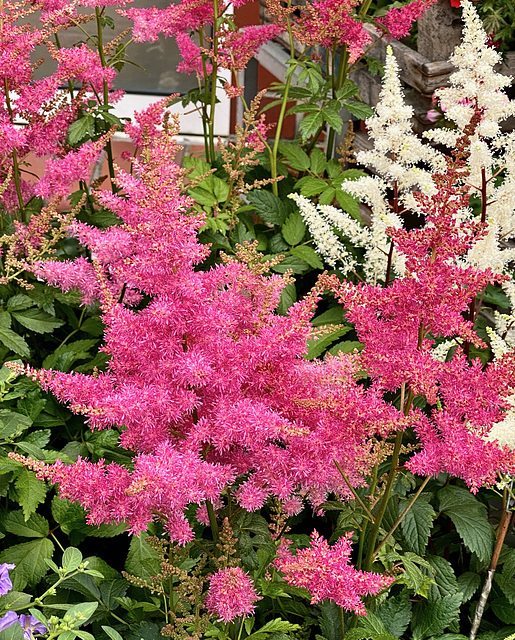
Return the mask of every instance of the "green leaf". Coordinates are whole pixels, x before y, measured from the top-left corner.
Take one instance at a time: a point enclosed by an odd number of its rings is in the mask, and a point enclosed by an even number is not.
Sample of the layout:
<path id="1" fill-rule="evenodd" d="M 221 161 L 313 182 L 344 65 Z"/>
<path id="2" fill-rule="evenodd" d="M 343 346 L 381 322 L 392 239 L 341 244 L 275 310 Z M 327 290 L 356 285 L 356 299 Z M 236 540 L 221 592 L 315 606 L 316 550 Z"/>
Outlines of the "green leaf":
<path id="1" fill-rule="evenodd" d="M 433 578 L 435 583 L 430 586 L 428 596 L 429 601 L 435 601 L 447 595 L 455 595 L 458 591 L 458 586 L 455 574 L 451 564 L 446 559 L 440 556 L 430 555 L 426 558 L 433 570 L 434 574 Z"/>
<path id="2" fill-rule="evenodd" d="M 22 590 L 26 585 L 33 586 L 47 573 L 47 565 L 45 561 L 46 558 L 51 559 L 54 551 L 54 544 L 47 538 L 42 538 L 19 544 L 5 549 L 0 555 L 0 563 L 14 563 L 16 566 L 12 573 L 13 588 L 16 590 Z"/>
<path id="3" fill-rule="evenodd" d="M 423 555 L 426 549 L 433 522 L 436 515 L 432 507 L 424 497 L 420 496 L 414 503 L 405 516 L 401 524 L 403 535 L 410 549 L 419 555 Z M 404 499 L 400 501 L 400 511 L 402 512 L 408 503 L 409 499 Z"/>
<path id="4" fill-rule="evenodd" d="M 321 612 L 320 621 L 320 628 L 323 635 L 327 640 L 340 640 L 343 634 L 341 624 L 341 620 L 339 608 L 333 600 L 324 600 L 319 606 Z"/>
<path id="5" fill-rule="evenodd" d="M 300 190 L 301 194 L 306 197 L 311 197 L 317 195 L 321 193 L 326 189 L 328 185 L 326 181 L 321 178 L 316 177 L 312 176 L 305 176 L 296 182 L 295 188 Z"/>
<path id="6" fill-rule="evenodd" d="M 327 160 L 325 155 L 323 151 L 316 147 L 311 151 L 310 162 L 310 171 L 315 174 L 322 174 L 326 170 L 327 164 Z"/>
<path id="7" fill-rule="evenodd" d="M 278 308 L 278 313 L 282 315 L 286 315 L 288 308 L 293 305 L 296 301 L 297 297 L 295 285 L 294 283 L 290 283 L 282 290 L 281 295 L 280 302 Z"/>
<path id="8" fill-rule="evenodd" d="M 143 533 L 138 536 L 132 537 L 125 566 L 125 571 L 130 574 L 142 578 L 146 579 L 156 575 L 160 569 L 160 564 L 159 557 L 156 551 L 149 546 L 146 542 L 147 535 Z"/>
<path id="9" fill-rule="evenodd" d="M 481 577 L 477 573 L 469 572 L 465 572 L 457 578 L 458 592 L 462 594 L 462 603 L 464 603 L 471 599 L 477 590 L 481 585 Z"/>
<path id="10" fill-rule="evenodd" d="M 300 258 L 309 264 L 312 268 L 317 269 L 323 269 L 323 263 L 320 257 L 313 248 L 308 246 L 303 245 L 301 246 L 293 247 L 290 251 L 291 254 Z"/>
<path id="11" fill-rule="evenodd" d="M 77 548 L 73 547 L 69 547 L 64 550 L 62 561 L 62 566 L 67 572 L 71 572 L 76 570 L 82 562 L 82 553 Z"/>
<path id="12" fill-rule="evenodd" d="M 16 510 L 8 513 L 4 519 L 3 524 L 6 531 L 18 536 L 36 538 L 43 538 L 47 536 L 49 532 L 49 523 L 44 517 L 37 513 L 34 513 L 26 520 L 22 511 L 20 510 Z"/>
<path id="13" fill-rule="evenodd" d="M 411 603 L 407 592 L 405 589 L 401 594 L 395 597 L 391 597 L 380 605 L 376 612 L 377 617 L 381 619 L 388 633 L 397 638 L 401 637 L 408 627 L 411 617 Z"/>
<path id="14" fill-rule="evenodd" d="M 25 519 L 28 520 L 30 516 L 36 509 L 39 504 L 45 500 L 46 495 L 48 488 L 45 483 L 37 479 L 36 474 L 32 471 L 23 468 L 16 480 L 15 485 L 17 491 L 19 504 L 22 508 Z"/>
<path id="15" fill-rule="evenodd" d="M 313 339 L 308 341 L 308 350 L 306 358 L 311 360 L 318 357 L 326 351 L 327 347 L 350 330 L 350 327 L 346 326 L 338 329 L 315 340 Z"/>
<path id="16" fill-rule="evenodd" d="M 67 139 L 69 144 L 73 146 L 79 143 L 86 138 L 91 138 L 95 133 L 95 118 L 90 114 L 88 114 L 70 124 L 67 131 Z"/>
<path id="17" fill-rule="evenodd" d="M 28 309 L 20 312 L 12 312 L 12 316 L 23 326 L 36 333 L 52 333 L 57 328 L 63 325 L 64 322 L 52 316 L 41 309 Z"/>
<path id="18" fill-rule="evenodd" d="M 490 600 L 491 607 L 494 613 L 500 620 L 506 624 L 515 624 L 515 610 L 513 606 L 507 598 L 502 597 Z"/>
<path id="19" fill-rule="evenodd" d="M 85 513 L 84 509 L 80 504 L 71 502 L 56 495 L 52 500 L 51 507 L 52 515 L 55 521 L 60 524 L 62 529 L 65 534 L 69 534 L 73 528 L 73 524 L 81 524 L 85 523 Z"/>
<path id="20" fill-rule="evenodd" d="M 0 440 L 5 440 L 21 433 L 32 425 L 32 421 L 28 416 L 4 409 L 0 409 Z"/>
<path id="21" fill-rule="evenodd" d="M 318 200 L 319 200 L 319 204 L 324 205 L 331 205 L 336 195 L 336 189 L 333 187 L 328 187 L 320 194 Z"/>
<path id="22" fill-rule="evenodd" d="M 343 321 L 343 307 L 339 306 L 335 306 L 322 313 L 311 320 L 311 324 L 316 327 L 321 326 L 333 324 L 341 324 Z"/>
<path id="23" fill-rule="evenodd" d="M 461 602 L 461 597 L 459 593 L 453 595 L 449 595 L 429 603 L 422 602 L 415 604 L 413 611 L 412 628 L 413 640 L 422 640 L 430 636 L 440 634 L 459 617 L 459 609 Z"/>
<path id="24" fill-rule="evenodd" d="M 16 623 L 1 631 L 0 632 L 0 640 L 24 640 L 24 631 L 19 623 Z"/>
<path id="25" fill-rule="evenodd" d="M 340 133 L 343 125 L 343 121 L 341 117 L 337 112 L 328 108 L 322 110 L 322 114 L 324 119 L 330 127 L 338 133 Z"/>
<path id="26" fill-rule="evenodd" d="M 163 636 L 161 635 L 159 627 L 155 623 L 145 621 L 135 624 L 131 624 L 130 629 L 126 633 L 125 640 L 162 640 Z"/>
<path id="27" fill-rule="evenodd" d="M 73 628 L 82 626 L 84 624 L 89 620 L 96 610 L 98 606 L 99 602 L 87 602 L 85 603 L 81 603 L 73 606 L 67 611 L 67 615 L 70 619 L 70 624 L 73 625 Z"/>
<path id="28" fill-rule="evenodd" d="M 273 266 L 273 271 L 280 273 L 285 273 L 290 270 L 291 270 L 293 274 L 302 274 L 310 270 L 309 264 L 304 260 L 293 255 L 287 257 L 274 267 Z"/>
<path id="29" fill-rule="evenodd" d="M 296 245 L 300 243 L 304 237 L 306 230 L 306 226 L 301 214 L 297 211 L 290 214 L 282 226 L 281 231 L 284 238 L 290 245 Z"/>
<path id="30" fill-rule="evenodd" d="M 303 118 L 299 126 L 299 131 L 304 142 L 310 137 L 318 133 L 319 129 L 323 127 L 324 119 L 322 114 L 320 111 L 316 113 L 308 113 L 305 118 Z"/>
<path id="31" fill-rule="evenodd" d="M 256 190 L 247 194 L 248 201 L 252 204 L 263 221 L 270 224 L 281 225 L 283 224 L 286 218 L 286 210 L 285 206 L 281 200 L 271 192 L 264 190 Z"/>
<path id="32" fill-rule="evenodd" d="M 32 596 L 29 594 L 17 591 L 9 591 L 8 593 L 0 597 L 0 607 L 7 611 L 11 610 L 15 610 L 27 607 L 32 600 Z"/>
<path id="33" fill-rule="evenodd" d="M 362 102 L 351 100 L 342 100 L 342 106 L 347 109 L 350 113 L 358 119 L 364 120 L 374 115 L 374 111 L 371 107 L 366 104 Z"/>
<path id="34" fill-rule="evenodd" d="M 348 99 L 353 97 L 359 93 L 359 89 L 358 85 L 351 80 L 347 79 L 344 83 L 342 87 L 336 92 L 336 98 L 341 101 L 341 100 Z"/>
<path id="35" fill-rule="evenodd" d="M 344 191 L 337 188 L 336 193 L 336 199 L 344 211 L 345 211 L 355 219 L 361 222 L 361 216 L 359 208 L 359 203 L 357 199 Z"/>
<path id="36" fill-rule="evenodd" d="M 19 311 L 27 309 L 36 305 L 35 301 L 28 296 L 24 294 L 18 294 L 8 299 L 7 303 L 6 308 L 9 312 Z"/>
<path id="37" fill-rule="evenodd" d="M 281 142 L 279 146 L 279 151 L 287 160 L 292 169 L 300 171 L 307 171 L 310 166 L 310 161 L 309 157 L 301 148 L 298 144 L 291 142 Z"/>
<path id="38" fill-rule="evenodd" d="M 111 640 L 123 640 L 123 637 L 113 628 L 109 626 L 106 626 L 102 625 L 102 629 L 110 639 Z"/>
<path id="39" fill-rule="evenodd" d="M 11 318 L 10 314 L 4 311 L 0 311 L 0 342 L 11 351 L 24 358 L 29 358 L 30 352 L 28 345 L 24 339 L 16 333 L 10 329 L 11 323 Z"/>
<path id="40" fill-rule="evenodd" d="M 334 356 L 338 356 L 339 352 L 346 354 L 354 352 L 356 350 L 360 351 L 364 348 L 364 344 L 358 341 L 342 341 L 339 342 L 328 350 L 328 353 Z"/>
<path id="41" fill-rule="evenodd" d="M 430 587 L 432 580 L 422 571 L 420 567 L 426 569 L 430 567 L 429 563 L 424 559 L 412 552 L 409 551 L 401 555 L 395 552 L 389 554 L 391 557 L 401 561 L 405 569 L 405 573 L 398 577 L 398 581 L 406 585 L 416 593 L 426 597 Z"/>
<path id="42" fill-rule="evenodd" d="M 468 490 L 449 484 L 438 492 L 440 510 L 448 516 L 452 521 L 465 546 L 479 557 L 484 563 L 490 559 L 494 540 L 494 534 L 491 526 L 487 519 L 486 507 L 475 498 Z"/>
<path id="43" fill-rule="evenodd" d="M 503 309 L 510 309 L 510 303 L 509 299 L 503 291 L 497 286 L 490 284 L 487 287 L 483 296 L 483 303 L 490 304 L 501 307 Z"/>

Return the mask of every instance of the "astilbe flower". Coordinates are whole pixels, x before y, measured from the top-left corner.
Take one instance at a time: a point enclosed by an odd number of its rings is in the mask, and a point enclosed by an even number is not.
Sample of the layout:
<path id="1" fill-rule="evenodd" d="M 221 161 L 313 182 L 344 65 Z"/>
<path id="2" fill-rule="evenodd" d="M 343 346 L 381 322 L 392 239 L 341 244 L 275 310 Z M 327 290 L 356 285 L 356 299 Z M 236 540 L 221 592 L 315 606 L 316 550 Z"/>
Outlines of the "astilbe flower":
<path id="1" fill-rule="evenodd" d="M 254 588 L 252 580 L 240 567 L 229 567 L 209 576 L 209 588 L 205 600 L 205 604 L 209 613 L 224 622 L 229 622 L 238 617 L 251 615 L 254 611 L 256 602 L 260 599 Z"/>
<path id="2" fill-rule="evenodd" d="M 311 603 L 315 604 L 329 598 L 343 608 L 358 615 L 367 615 L 361 597 L 371 595 L 376 595 L 394 581 L 393 577 L 357 570 L 350 563 L 352 531 L 347 533 L 332 546 L 314 530 L 311 536 L 310 547 L 299 549 L 294 556 L 283 542 L 274 564 L 283 574 L 284 578 L 289 584 L 307 589 L 312 596 Z"/>
<path id="3" fill-rule="evenodd" d="M 384 16 L 377 18 L 376 22 L 386 28 L 389 37 L 395 39 L 400 39 L 405 37 L 409 34 L 414 22 L 420 18 L 437 0 L 414 0 L 401 7 L 394 7 L 389 9 Z"/>
<path id="4" fill-rule="evenodd" d="M 248 63 L 256 54 L 261 46 L 284 31 L 284 28 L 278 25 L 272 24 L 270 25 L 255 25 L 246 27 L 239 31 L 224 30 L 219 33 L 220 42 L 216 59 L 218 65 L 222 68 L 230 69 L 235 72 L 245 69 Z"/>

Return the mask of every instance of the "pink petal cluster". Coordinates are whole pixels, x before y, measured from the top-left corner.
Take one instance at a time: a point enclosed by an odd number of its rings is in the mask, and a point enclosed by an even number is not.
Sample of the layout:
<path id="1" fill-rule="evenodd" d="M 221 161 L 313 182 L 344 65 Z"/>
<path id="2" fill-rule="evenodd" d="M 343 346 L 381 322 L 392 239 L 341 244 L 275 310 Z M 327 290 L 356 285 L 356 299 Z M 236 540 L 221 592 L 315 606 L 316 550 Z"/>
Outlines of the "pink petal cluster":
<path id="1" fill-rule="evenodd" d="M 353 63 L 361 56 L 366 45 L 371 42 L 371 38 L 364 28 L 362 23 L 352 17 L 353 8 L 358 4 L 357 0 L 316 0 L 312 3 L 306 3 L 300 18 L 294 26 L 294 34 L 299 41 L 307 46 L 319 45 L 329 48 L 336 46 L 348 45 L 349 53 L 349 62 Z"/>
<path id="2" fill-rule="evenodd" d="M 433 5 L 438 0 L 414 0 L 401 7 L 391 7 L 383 17 L 377 18 L 376 22 L 386 28 L 389 37 L 395 39 L 400 39 L 408 35 L 415 21 L 421 17 L 429 7 Z"/>
<path id="3" fill-rule="evenodd" d="M 267 25 L 255 25 L 246 27 L 239 31 L 227 31 L 219 33 L 220 39 L 220 45 L 218 51 L 217 62 L 220 67 L 230 69 L 236 72 L 245 69 L 248 63 L 256 54 L 261 46 L 284 31 L 283 27 L 273 24 Z"/>
<path id="4" fill-rule="evenodd" d="M 307 589 L 312 596 L 311 603 L 315 604 L 329 598 L 343 608 L 358 615 L 366 615 L 365 607 L 362 601 L 362 596 L 376 595 L 394 581 L 394 577 L 356 570 L 350 563 L 352 532 L 348 532 L 332 546 L 314 530 L 311 536 L 311 546 L 297 551 L 296 555 L 292 554 L 284 543 L 280 548 L 279 554 L 274 564 L 283 574 L 285 579 L 289 584 Z"/>
<path id="5" fill-rule="evenodd" d="M 224 622 L 229 622 L 241 616 L 251 615 L 254 611 L 256 602 L 260 599 L 254 588 L 252 580 L 240 567 L 229 567 L 218 571 L 209 577 L 209 588 L 205 600 L 205 604 L 209 613 Z"/>

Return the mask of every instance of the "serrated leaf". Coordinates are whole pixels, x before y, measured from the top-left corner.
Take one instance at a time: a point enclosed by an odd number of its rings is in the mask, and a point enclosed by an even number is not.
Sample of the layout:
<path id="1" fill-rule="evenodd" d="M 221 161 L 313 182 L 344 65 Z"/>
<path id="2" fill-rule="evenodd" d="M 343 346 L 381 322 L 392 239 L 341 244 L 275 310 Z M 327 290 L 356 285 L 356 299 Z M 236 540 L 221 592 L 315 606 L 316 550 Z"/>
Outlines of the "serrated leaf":
<path id="1" fill-rule="evenodd" d="M 303 118 L 299 126 L 299 131 L 301 135 L 303 141 L 305 141 L 311 136 L 315 135 L 324 124 L 324 120 L 323 116 L 321 112 L 317 112 L 315 113 L 308 113 L 305 118 Z"/>
<path id="2" fill-rule="evenodd" d="M 374 115 L 374 110 L 368 105 L 362 102 L 351 100 L 342 100 L 342 106 L 350 112 L 354 116 L 358 119 L 364 120 Z"/>
<path id="3" fill-rule="evenodd" d="M 305 245 L 293 247 L 289 250 L 291 254 L 300 258 L 309 264 L 312 268 L 317 269 L 323 269 L 323 263 L 320 257 L 313 248 Z"/>
<path id="4" fill-rule="evenodd" d="M 26 520 L 22 511 L 20 510 L 9 512 L 4 519 L 3 526 L 7 532 L 11 533 L 18 536 L 36 538 L 43 538 L 47 536 L 49 532 L 49 523 L 44 517 L 37 513 L 34 513 Z"/>
<path id="5" fill-rule="evenodd" d="M 321 192 L 318 198 L 319 204 L 324 205 L 330 205 L 333 201 L 336 195 L 336 190 L 334 187 L 330 187 Z"/>
<path id="6" fill-rule="evenodd" d="M 323 109 L 322 114 L 324 118 L 328 125 L 338 133 L 340 133 L 343 125 L 343 121 L 340 115 L 335 111 L 328 109 Z"/>
<path id="7" fill-rule="evenodd" d="M 159 627 L 155 623 L 144 621 L 136 624 L 131 624 L 130 629 L 126 632 L 126 636 L 125 640 L 162 640 L 163 636 L 161 635 Z"/>
<path id="8" fill-rule="evenodd" d="M 259 216 L 265 222 L 270 224 L 281 225 L 284 223 L 286 216 L 286 208 L 281 200 L 271 192 L 263 190 L 256 190 L 247 194 L 247 199 L 254 207 Z"/>
<path id="9" fill-rule="evenodd" d="M 45 483 L 37 479 L 36 474 L 31 470 L 23 469 L 18 476 L 15 483 L 19 503 L 22 508 L 25 519 L 28 520 L 30 516 L 36 509 L 39 504 L 45 500 L 46 495 L 48 488 Z"/>
<path id="10" fill-rule="evenodd" d="M 457 579 L 458 592 L 462 594 L 462 603 L 464 603 L 471 599 L 481 584 L 481 577 L 476 573 L 470 572 L 466 572 L 460 575 Z"/>
<path id="11" fill-rule="evenodd" d="M 343 633 L 342 634 L 341 620 L 339 610 L 339 608 L 333 600 L 324 600 L 319 606 L 321 612 L 320 621 L 320 628 L 323 635 L 327 640 L 341 640 Z"/>
<path id="12" fill-rule="evenodd" d="M 0 440 L 5 440 L 17 434 L 20 434 L 32 425 L 32 421 L 28 416 L 15 412 L 4 409 L 0 409 Z"/>
<path id="13" fill-rule="evenodd" d="M 6 309 L 10 312 L 24 310 L 36 305 L 35 301 L 28 296 L 24 294 L 18 294 L 8 299 Z"/>
<path id="14" fill-rule="evenodd" d="M 438 497 L 440 501 L 440 510 L 450 517 L 465 546 L 479 557 L 479 559 L 486 562 L 490 559 L 494 540 L 494 534 L 492 528 L 487 519 L 486 507 L 481 503 L 467 490 L 453 485 L 449 485 L 438 491 Z"/>
<path id="15" fill-rule="evenodd" d="M 447 595 L 453 595 L 457 593 L 458 589 L 457 580 L 451 564 L 444 558 L 440 556 L 430 555 L 426 558 L 434 572 L 433 578 L 435 583 L 430 586 L 428 596 L 429 601 L 435 601 Z"/>
<path id="16" fill-rule="evenodd" d="M 424 555 L 434 519 L 436 514 L 430 504 L 420 496 L 414 503 L 401 522 L 401 527 L 404 538 L 410 549 L 419 555 Z M 400 501 L 400 510 L 401 514 L 409 501 L 406 498 Z"/>
<path id="17" fill-rule="evenodd" d="M 361 222 L 361 216 L 359 208 L 359 203 L 357 199 L 341 189 L 337 189 L 335 195 L 336 199 L 341 207 L 345 211 L 355 219 Z"/>
<path id="18" fill-rule="evenodd" d="M 14 563 L 16 566 L 11 575 L 14 589 L 18 591 L 23 589 L 26 585 L 33 586 L 47 573 L 47 566 L 44 558 L 51 559 L 54 551 L 54 544 L 47 538 L 42 538 L 19 544 L 5 549 L 0 555 L 0 563 Z"/>
<path id="19" fill-rule="evenodd" d="M 274 272 L 281 273 L 285 273 L 291 270 L 293 274 L 302 274 L 308 272 L 310 267 L 307 262 L 302 259 L 292 255 L 288 256 L 278 264 L 272 268 Z"/>
<path id="20" fill-rule="evenodd" d="M 336 98 L 341 101 L 341 100 L 348 99 L 353 97 L 359 93 L 359 88 L 357 84 L 351 80 L 347 79 L 341 88 L 337 90 L 336 94 Z"/>
<path id="21" fill-rule="evenodd" d="M 346 326 L 338 329 L 328 334 L 323 336 L 316 340 L 313 339 L 308 341 L 308 351 L 306 357 L 308 359 L 313 359 L 318 357 L 324 353 L 329 345 L 349 331 L 350 327 Z"/>
<path id="22" fill-rule="evenodd" d="M 67 139 L 70 145 L 74 146 L 86 138 L 91 138 L 95 133 L 95 118 L 90 114 L 88 114 L 70 124 L 67 131 Z"/>
<path id="23" fill-rule="evenodd" d="M 292 168 L 299 171 L 307 171 L 310 166 L 310 160 L 308 155 L 295 143 L 281 142 L 279 148 L 279 152 L 285 157 Z"/>
<path id="24" fill-rule="evenodd" d="M 290 214 L 282 226 L 281 231 L 284 238 L 290 245 L 298 245 L 302 240 L 306 232 L 306 226 L 301 214 L 297 211 Z"/>
<path id="25" fill-rule="evenodd" d="M 28 358 L 30 354 L 30 351 L 27 343 L 23 338 L 9 328 L 11 323 L 9 314 L 5 312 L 0 312 L 0 342 L 11 351 L 24 358 Z"/>
<path id="26" fill-rule="evenodd" d="M 388 633 L 397 638 L 401 637 L 408 627 L 411 617 L 411 603 L 408 594 L 405 589 L 399 596 L 389 598 L 377 609 L 375 613 L 382 621 Z"/>
<path id="27" fill-rule="evenodd" d="M 156 551 L 149 546 L 146 542 L 146 534 L 142 534 L 132 537 L 125 565 L 125 571 L 130 574 L 142 578 L 149 578 L 156 575 L 159 571 L 160 567 L 159 557 Z"/>
<path id="28" fill-rule="evenodd" d="M 494 613 L 500 620 L 506 624 L 515 624 L 515 609 L 512 605 L 507 598 L 502 597 L 500 598 L 493 599 L 489 602 Z"/>
<path id="29" fill-rule="evenodd" d="M 36 333 L 52 333 L 57 328 L 63 325 L 64 322 L 52 316 L 41 309 L 35 309 L 31 308 L 18 312 L 12 312 L 12 316 L 23 326 Z"/>
<path id="30" fill-rule="evenodd" d="M 297 297 L 295 285 L 294 283 L 290 283 L 281 291 L 281 295 L 280 302 L 278 308 L 278 313 L 282 315 L 286 315 L 288 308 L 293 305 L 296 301 Z"/>
<path id="31" fill-rule="evenodd" d="M 413 640 L 422 640 L 427 637 L 440 634 L 459 617 L 459 609 L 461 602 L 460 594 L 455 594 L 446 596 L 435 601 L 427 603 L 423 602 L 417 603 L 413 608 L 412 628 Z"/>
<path id="32" fill-rule="evenodd" d="M 327 352 L 336 357 L 340 352 L 346 354 L 354 352 L 356 350 L 360 351 L 364 348 L 364 344 L 358 341 L 343 341 L 338 343 L 329 349 Z"/>
<path id="33" fill-rule="evenodd" d="M 313 176 L 305 176 L 296 182 L 295 188 L 300 190 L 301 194 L 306 197 L 311 197 L 319 194 L 323 192 L 328 186 L 326 181 L 320 178 Z"/>
<path id="34" fill-rule="evenodd" d="M 327 160 L 325 155 L 323 151 L 316 147 L 312 151 L 310 157 L 310 163 L 309 167 L 311 172 L 315 174 L 319 174 L 323 173 L 326 169 L 327 165 Z"/>
<path id="35" fill-rule="evenodd" d="M 332 324 L 341 324 L 343 321 L 343 307 L 337 306 L 329 309 L 311 320 L 311 324 L 316 327 L 321 326 Z"/>

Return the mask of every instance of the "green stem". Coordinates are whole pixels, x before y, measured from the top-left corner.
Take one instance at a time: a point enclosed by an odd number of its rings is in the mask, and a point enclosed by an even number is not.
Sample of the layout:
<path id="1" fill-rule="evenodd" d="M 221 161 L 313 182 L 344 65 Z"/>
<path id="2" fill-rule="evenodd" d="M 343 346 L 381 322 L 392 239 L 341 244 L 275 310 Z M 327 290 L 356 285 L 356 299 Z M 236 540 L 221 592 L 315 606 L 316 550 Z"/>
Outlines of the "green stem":
<path id="1" fill-rule="evenodd" d="M 206 504 L 209 520 L 213 538 L 215 545 L 215 555 L 217 556 L 219 555 L 219 551 L 216 547 L 219 541 L 219 529 L 214 508 L 212 503 L 210 500 L 206 500 Z"/>
<path id="2" fill-rule="evenodd" d="M 204 83 L 204 99 L 201 104 L 202 116 L 202 121 L 204 144 L 206 161 L 210 162 L 209 140 L 207 104 L 209 95 L 209 88 L 210 78 L 207 72 L 207 65 L 206 56 L 202 53 L 202 63 Z M 200 48 L 204 49 L 204 36 L 203 29 L 198 29 Z M 201 88 L 199 80 L 199 89 Z"/>
<path id="3" fill-rule="evenodd" d="M 211 162 L 214 162 L 215 156 L 214 133 L 216 98 L 216 84 L 218 68 L 217 62 L 218 48 L 218 32 L 220 24 L 219 19 L 219 5 L 218 0 L 213 0 L 214 23 L 213 24 L 213 46 L 212 69 L 210 76 L 210 107 L 208 123 L 209 130 L 208 134 L 209 138 L 209 150 Z"/>
<path id="4" fill-rule="evenodd" d="M 333 78 L 333 99 L 336 98 L 336 93 L 343 85 L 347 77 L 348 67 L 348 57 L 347 46 L 343 45 L 340 49 L 340 61 L 338 71 L 338 76 L 335 83 Z M 332 158 L 333 154 L 336 131 L 331 127 L 328 136 L 326 151 L 326 156 L 329 161 Z M 334 54 L 332 58 L 335 58 Z"/>
<path id="5" fill-rule="evenodd" d="M 101 20 L 104 10 L 96 6 L 95 11 L 97 31 L 97 47 L 102 67 L 105 68 L 108 66 L 105 58 L 103 43 L 103 33 Z M 111 140 L 109 139 L 106 143 L 105 147 L 106 149 L 111 188 L 112 193 L 116 193 L 114 164 Z M 103 85 L 103 106 L 109 106 L 109 89 L 107 80 L 104 78 Z"/>
<path id="6" fill-rule="evenodd" d="M 270 156 L 271 174 L 272 179 L 278 178 L 277 169 L 277 161 L 278 149 L 287 108 L 289 91 L 291 86 L 294 70 L 288 69 L 282 102 L 279 117 L 277 122 L 274 143 Z M 287 19 L 287 27 L 290 49 L 290 59 L 295 59 L 295 47 L 290 18 L 288 14 Z M 277 183 L 275 180 L 272 184 L 272 190 L 274 195 L 278 196 L 278 188 Z M 291 7 L 291 0 L 287 1 L 287 8 Z"/>
<path id="7" fill-rule="evenodd" d="M 12 152 L 13 166 L 13 177 L 15 185 L 20 212 L 20 220 L 25 223 L 27 222 L 25 213 L 25 209 L 21 189 L 20 173 L 17 150 L 13 148 Z M 6 105 L 9 115 L 11 123 L 14 124 L 13 110 L 10 99 L 9 90 L 9 86 L 7 78 L 4 78 L 4 89 Z"/>
<path id="8" fill-rule="evenodd" d="M 375 558 L 379 552 L 386 542 L 390 538 L 402 521 L 422 492 L 427 484 L 431 476 L 427 476 L 424 480 L 422 484 L 407 505 L 383 540 L 381 542 L 376 549 L 373 555 Z"/>
<path id="9" fill-rule="evenodd" d="M 353 488 L 348 479 L 344 473 L 339 463 L 335 460 L 333 460 L 337 468 L 343 479 L 349 488 L 353 495 L 353 496 L 360 505 L 372 523 L 374 521 L 374 517 L 356 491 L 354 487 Z"/>

